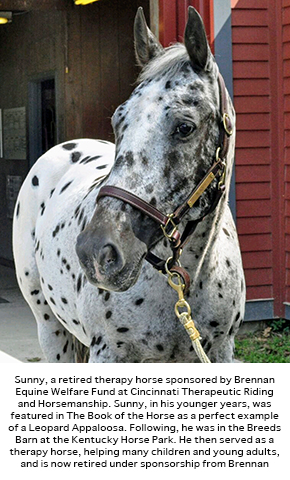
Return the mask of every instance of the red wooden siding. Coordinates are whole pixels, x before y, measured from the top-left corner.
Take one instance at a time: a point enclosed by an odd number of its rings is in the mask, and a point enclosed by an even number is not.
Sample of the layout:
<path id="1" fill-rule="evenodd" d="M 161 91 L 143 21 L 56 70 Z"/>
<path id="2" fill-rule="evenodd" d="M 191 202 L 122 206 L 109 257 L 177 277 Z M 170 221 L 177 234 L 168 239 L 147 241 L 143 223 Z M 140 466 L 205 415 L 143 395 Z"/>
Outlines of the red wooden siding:
<path id="1" fill-rule="evenodd" d="M 257 0 L 253 3 L 249 0 L 232 0 L 232 19 L 234 87 L 235 105 L 237 113 L 238 134 L 236 159 L 238 228 L 242 249 L 248 289 L 248 299 L 259 299 L 274 298 L 274 316 L 285 316 L 285 305 L 290 304 L 290 0 Z"/>
<path id="2" fill-rule="evenodd" d="M 169 44 L 177 41 L 181 42 L 183 40 L 184 30 L 186 24 L 188 13 L 187 13 L 189 5 L 195 7 L 201 15 L 204 21 L 209 41 L 212 48 L 213 48 L 214 34 L 213 11 L 213 0 L 159 0 L 159 39 L 164 46 L 168 46 Z"/>
<path id="3" fill-rule="evenodd" d="M 285 301 L 290 304 L 290 0 L 282 0 L 282 36 L 283 46 L 282 50 L 283 72 L 283 81 L 284 119 L 284 129 L 285 133 L 284 138 L 284 164 L 285 168 L 284 173 L 284 199 L 285 204 L 283 209 L 285 213 L 284 221 L 285 235 L 285 286 L 286 284 Z"/>
<path id="4" fill-rule="evenodd" d="M 272 156 L 271 148 L 272 144 L 271 127 L 272 118 L 271 109 L 270 50 L 271 52 L 269 22 L 270 13 L 268 0 L 258 0 L 254 2 L 246 0 L 233 0 L 232 6 L 233 73 L 234 83 L 234 100 L 237 116 L 236 180 L 237 224 L 242 252 L 246 278 L 248 300 L 273 298 L 273 243 L 272 228 L 273 224 L 272 199 L 272 170 L 271 166 Z"/>

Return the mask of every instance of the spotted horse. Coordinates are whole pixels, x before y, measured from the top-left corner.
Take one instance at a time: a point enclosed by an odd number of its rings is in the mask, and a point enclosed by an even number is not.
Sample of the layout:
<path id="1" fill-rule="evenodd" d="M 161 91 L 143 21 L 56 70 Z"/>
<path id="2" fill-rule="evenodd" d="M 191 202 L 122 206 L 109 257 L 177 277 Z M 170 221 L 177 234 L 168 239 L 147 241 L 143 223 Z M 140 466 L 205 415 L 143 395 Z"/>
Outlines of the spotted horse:
<path id="1" fill-rule="evenodd" d="M 199 362 L 187 335 L 173 312 L 177 293 L 169 287 L 164 272 L 165 260 L 173 256 L 167 263 L 167 270 L 177 265 L 181 250 L 177 245 L 184 247 L 180 259 L 183 269 L 191 276 L 191 283 L 186 295 L 196 325 L 201 335 L 203 347 L 211 362 L 233 362 L 234 338 L 243 318 L 245 299 L 245 284 L 237 233 L 228 204 L 228 195 L 234 155 L 235 131 L 235 116 L 233 108 L 208 45 L 202 20 L 197 12 L 190 6 L 183 44 L 176 44 L 164 50 L 147 26 L 142 9 L 138 10 L 134 25 L 136 57 L 142 68 L 138 84 L 129 99 L 115 110 L 112 121 L 117 145 L 104 141 L 85 139 L 66 142 L 52 148 L 36 162 L 23 184 L 15 207 L 13 245 L 17 276 L 20 287 L 37 321 L 39 341 L 48 362 L 76 362 L 75 343 L 89 350 L 89 362 Z"/>

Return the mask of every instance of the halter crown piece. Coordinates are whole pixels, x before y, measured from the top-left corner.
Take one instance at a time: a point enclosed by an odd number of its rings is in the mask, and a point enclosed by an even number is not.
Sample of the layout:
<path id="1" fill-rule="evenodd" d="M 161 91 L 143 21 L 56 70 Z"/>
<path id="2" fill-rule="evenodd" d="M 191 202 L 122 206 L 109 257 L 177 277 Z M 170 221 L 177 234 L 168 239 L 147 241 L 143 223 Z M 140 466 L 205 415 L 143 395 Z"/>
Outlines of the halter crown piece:
<path id="1" fill-rule="evenodd" d="M 168 276 L 168 284 L 179 294 L 179 299 L 175 306 L 175 313 L 183 325 L 190 337 L 195 350 L 201 361 L 205 363 L 209 363 L 209 359 L 204 353 L 199 341 L 200 337 L 191 318 L 191 311 L 189 306 L 184 297 L 190 286 L 190 278 L 185 269 L 181 267 L 179 260 L 183 248 L 186 244 L 200 222 L 209 214 L 215 210 L 225 189 L 225 183 L 227 156 L 229 147 L 229 138 L 233 132 L 232 122 L 227 107 L 227 102 L 226 89 L 223 77 L 219 72 L 218 80 L 220 96 L 220 112 L 221 120 L 219 144 L 217 148 L 214 163 L 197 186 L 192 190 L 190 194 L 186 199 L 173 213 L 166 215 L 159 210 L 135 195 L 121 188 L 114 186 L 106 185 L 101 188 L 96 201 L 105 196 L 109 196 L 124 201 L 148 216 L 160 225 L 164 235 L 169 241 L 172 252 L 172 256 L 165 260 L 158 257 L 149 250 L 145 258 L 152 266 L 162 273 Z M 187 212 L 193 207 L 196 202 L 212 182 L 214 179 L 218 179 L 214 200 L 208 211 L 200 218 L 194 221 L 188 221 L 184 229 L 182 234 L 178 231 L 178 226 Z"/>

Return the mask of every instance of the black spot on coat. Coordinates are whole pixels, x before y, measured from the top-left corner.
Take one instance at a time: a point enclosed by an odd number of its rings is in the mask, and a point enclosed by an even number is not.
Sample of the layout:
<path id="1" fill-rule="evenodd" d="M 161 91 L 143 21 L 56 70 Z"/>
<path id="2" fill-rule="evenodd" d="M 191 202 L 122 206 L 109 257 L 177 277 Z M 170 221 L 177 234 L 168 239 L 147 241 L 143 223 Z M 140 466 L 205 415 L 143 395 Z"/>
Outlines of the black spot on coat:
<path id="1" fill-rule="evenodd" d="M 101 169 L 105 169 L 108 165 L 106 163 L 105 165 L 101 165 L 96 167 L 96 169 L 101 170 Z"/>
<path id="2" fill-rule="evenodd" d="M 81 289 L 82 281 L 82 276 L 83 275 L 79 274 L 77 282 L 77 292 L 79 293 Z"/>
<path id="3" fill-rule="evenodd" d="M 217 327 L 219 324 L 219 322 L 215 321 L 211 321 L 210 324 L 211 327 Z"/>
<path id="4" fill-rule="evenodd" d="M 68 150 L 74 150 L 72 149 L 76 148 L 77 144 L 72 142 L 68 142 L 70 143 L 66 143 L 62 145 L 62 148 Z"/>
<path id="5" fill-rule="evenodd" d="M 74 163 L 78 162 L 79 158 L 80 160 L 81 154 L 80 152 L 73 152 L 71 155 L 71 162 Z"/>
<path id="6" fill-rule="evenodd" d="M 60 226 L 58 224 L 52 233 L 52 236 L 55 237 L 59 231 L 60 230 Z"/>
<path id="7" fill-rule="evenodd" d="M 70 186 L 73 181 L 73 180 L 69 182 L 62 187 L 59 193 L 60 194 L 61 194 Z"/>
<path id="8" fill-rule="evenodd" d="M 140 298 L 136 300 L 135 305 L 139 306 L 140 305 L 144 302 L 144 299 L 142 298 Z"/>
<path id="9" fill-rule="evenodd" d="M 76 219 L 80 211 L 81 205 L 80 205 L 75 209 L 74 216 Z"/>
<path id="10" fill-rule="evenodd" d="M 160 344 L 157 344 L 156 347 L 158 351 L 164 351 L 164 347 Z"/>
<path id="11" fill-rule="evenodd" d="M 238 321 L 240 317 L 240 312 L 238 312 L 235 318 L 235 321 Z"/>
<path id="12" fill-rule="evenodd" d="M 38 186 L 39 184 L 39 180 L 37 176 L 35 176 L 37 175 L 33 176 L 32 181 L 32 185 L 34 186 Z"/>
<path id="13" fill-rule="evenodd" d="M 69 342 L 68 339 L 63 349 L 63 353 L 66 353 Z"/>
<path id="14" fill-rule="evenodd" d="M 80 161 L 80 163 L 85 164 L 96 160 L 102 157 L 99 154 L 98 156 L 88 157 L 90 156 L 86 157 Z"/>
<path id="15" fill-rule="evenodd" d="M 132 167 L 134 164 L 134 157 L 132 152 L 130 151 L 128 151 L 125 156 L 125 160 L 128 167 Z"/>

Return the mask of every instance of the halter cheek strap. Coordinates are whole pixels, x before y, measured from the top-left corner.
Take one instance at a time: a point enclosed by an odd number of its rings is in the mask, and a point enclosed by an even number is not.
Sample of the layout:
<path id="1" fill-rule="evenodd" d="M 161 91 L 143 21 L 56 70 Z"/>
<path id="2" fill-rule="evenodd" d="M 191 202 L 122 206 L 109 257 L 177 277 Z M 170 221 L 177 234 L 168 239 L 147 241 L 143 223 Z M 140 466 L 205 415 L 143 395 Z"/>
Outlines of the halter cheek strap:
<path id="1" fill-rule="evenodd" d="M 233 131 L 232 123 L 227 108 L 227 101 L 225 84 L 222 76 L 219 74 L 218 79 L 220 95 L 220 113 L 222 121 L 221 123 L 219 145 L 216 151 L 214 163 L 197 186 L 192 190 L 190 194 L 186 199 L 173 213 L 166 215 L 142 199 L 131 193 L 119 187 L 107 185 L 101 188 L 96 201 L 105 196 L 109 196 L 124 201 L 148 216 L 160 225 L 164 235 L 169 241 L 173 253 L 171 263 L 168 267 L 167 262 L 149 251 L 145 258 L 155 268 L 163 273 L 167 272 L 167 268 L 171 269 L 176 268 L 176 264 L 183 248 L 195 230 L 198 224 L 210 213 L 215 209 L 225 189 L 225 184 L 226 164 L 229 145 L 229 138 Z M 218 179 L 217 187 L 213 202 L 208 210 L 202 217 L 197 220 L 188 222 L 182 234 L 178 231 L 178 226 L 186 214 L 195 204 L 204 192 L 215 179 Z"/>

